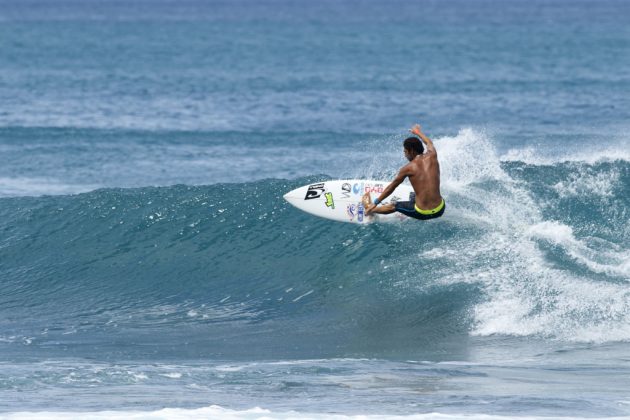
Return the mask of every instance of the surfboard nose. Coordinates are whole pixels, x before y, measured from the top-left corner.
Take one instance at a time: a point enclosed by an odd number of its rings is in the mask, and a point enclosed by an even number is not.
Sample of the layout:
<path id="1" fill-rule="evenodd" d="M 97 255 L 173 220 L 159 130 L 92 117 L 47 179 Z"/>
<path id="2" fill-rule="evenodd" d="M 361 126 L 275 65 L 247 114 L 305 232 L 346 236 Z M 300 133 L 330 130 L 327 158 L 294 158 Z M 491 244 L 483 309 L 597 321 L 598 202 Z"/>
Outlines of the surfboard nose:
<path id="1" fill-rule="evenodd" d="M 304 198 L 306 188 L 304 187 L 299 187 L 299 188 L 289 191 L 283 195 L 283 198 L 290 203 L 294 205 L 298 201 L 299 201 Z"/>
<path id="2" fill-rule="evenodd" d="M 296 190 L 293 190 L 288 192 L 283 195 L 283 199 L 289 203 L 295 206 L 298 200 L 297 193 L 296 195 Z"/>

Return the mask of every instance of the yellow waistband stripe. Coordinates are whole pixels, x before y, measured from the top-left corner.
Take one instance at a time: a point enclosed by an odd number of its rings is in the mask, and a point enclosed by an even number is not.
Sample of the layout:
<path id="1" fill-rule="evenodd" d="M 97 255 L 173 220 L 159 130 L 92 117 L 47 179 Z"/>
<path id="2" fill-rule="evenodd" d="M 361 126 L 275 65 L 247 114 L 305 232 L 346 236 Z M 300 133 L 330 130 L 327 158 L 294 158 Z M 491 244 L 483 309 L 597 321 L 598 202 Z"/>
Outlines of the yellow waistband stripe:
<path id="1" fill-rule="evenodd" d="M 436 208 L 430 210 L 426 210 L 420 209 L 415 203 L 414 206 L 415 210 L 419 213 L 425 215 L 431 215 L 436 213 L 440 211 L 444 208 L 445 204 L 445 202 L 443 198 L 441 202 Z"/>

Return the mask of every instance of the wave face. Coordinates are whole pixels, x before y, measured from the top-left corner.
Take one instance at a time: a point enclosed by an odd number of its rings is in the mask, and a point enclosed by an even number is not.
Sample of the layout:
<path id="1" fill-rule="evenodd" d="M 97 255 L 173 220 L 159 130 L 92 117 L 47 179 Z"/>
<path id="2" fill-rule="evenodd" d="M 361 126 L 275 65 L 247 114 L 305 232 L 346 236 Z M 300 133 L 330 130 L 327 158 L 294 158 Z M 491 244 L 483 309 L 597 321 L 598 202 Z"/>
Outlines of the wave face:
<path id="1" fill-rule="evenodd" d="M 49 356 L 59 353 L 81 355 L 103 352 L 106 357 L 170 357 L 174 355 L 261 358 L 269 357 L 406 356 L 448 345 L 455 347 L 471 336 L 509 335 L 578 342 L 630 341 L 630 260 L 629 239 L 630 163 L 623 159 L 529 163 L 513 158 L 501 160 L 486 135 L 463 129 L 456 137 L 437 139 L 448 211 L 442 219 L 426 223 L 408 221 L 359 227 L 317 219 L 295 209 L 282 200 L 284 192 L 325 177 L 315 176 L 289 180 L 270 179 L 247 183 L 98 190 L 77 195 L 3 198 L 0 202 L 0 323 L 3 333 L 0 344 L 21 354 L 42 351 Z"/>

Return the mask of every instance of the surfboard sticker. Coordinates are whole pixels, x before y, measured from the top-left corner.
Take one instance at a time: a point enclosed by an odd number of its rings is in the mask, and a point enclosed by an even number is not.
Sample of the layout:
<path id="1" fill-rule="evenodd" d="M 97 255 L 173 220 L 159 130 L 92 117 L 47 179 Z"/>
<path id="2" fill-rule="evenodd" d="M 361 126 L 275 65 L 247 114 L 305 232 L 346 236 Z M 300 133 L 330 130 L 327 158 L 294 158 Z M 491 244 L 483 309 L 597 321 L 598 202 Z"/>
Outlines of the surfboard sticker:
<path id="1" fill-rule="evenodd" d="M 284 195 L 285 200 L 297 208 L 310 214 L 332 220 L 349 223 L 364 224 L 380 221 L 403 220 L 408 219 L 399 213 L 393 213 L 389 215 L 378 215 L 366 216 L 365 207 L 362 201 L 362 197 L 368 191 L 373 199 L 379 196 L 390 182 L 387 181 L 352 179 L 353 180 L 339 180 L 320 182 L 303 186 L 293 190 Z M 402 183 L 383 203 L 389 203 L 401 200 L 405 201 L 413 191 L 412 187 Z"/>

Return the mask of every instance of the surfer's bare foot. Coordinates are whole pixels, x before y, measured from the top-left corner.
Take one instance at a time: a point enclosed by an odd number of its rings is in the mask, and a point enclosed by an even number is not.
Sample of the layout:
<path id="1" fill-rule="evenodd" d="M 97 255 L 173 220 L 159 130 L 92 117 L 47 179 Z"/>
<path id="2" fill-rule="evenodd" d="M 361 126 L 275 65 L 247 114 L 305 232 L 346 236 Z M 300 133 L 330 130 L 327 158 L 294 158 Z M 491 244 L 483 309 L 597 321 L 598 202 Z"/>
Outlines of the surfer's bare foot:
<path id="1" fill-rule="evenodd" d="M 372 211 L 375 206 L 373 205 L 371 197 L 369 192 L 368 192 L 363 195 L 362 199 L 362 203 L 364 207 L 366 210 L 366 215 L 369 216 L 373 216 Z"/>
<path id="2" fill-rule="evenodd" d="M 363 195 L 362 200 L 362 202 L 365 208 L 366 207 L 372 203 L 371 197 L 369 192 L 367 192 Z"/>

